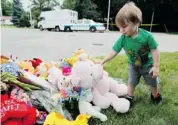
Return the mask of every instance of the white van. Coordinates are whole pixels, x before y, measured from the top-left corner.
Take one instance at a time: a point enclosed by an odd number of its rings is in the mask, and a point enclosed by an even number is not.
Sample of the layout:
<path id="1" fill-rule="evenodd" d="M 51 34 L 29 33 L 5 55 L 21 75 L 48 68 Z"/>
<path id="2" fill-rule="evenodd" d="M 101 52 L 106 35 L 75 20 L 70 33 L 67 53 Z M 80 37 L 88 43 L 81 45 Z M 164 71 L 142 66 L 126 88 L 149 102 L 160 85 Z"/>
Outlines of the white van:
<path id="1" fill-rule="evenodd" d="M 60 31 L 60 30 L 64 31 L 65 29 L 64 24 L 76 24 L 78 20 L 78 12 L 76 11 L 71 10 L 67 9 L 63 9 L 61 10 L 57 10 L 47 11 L 41 12 L 40 17 L 40 21 L 38 23 L 38 29 L 39 27 L 41 31 L 45 29 L 49 30 L 50 31 L 51 29 L 55 29 L 56 31 Z"/>

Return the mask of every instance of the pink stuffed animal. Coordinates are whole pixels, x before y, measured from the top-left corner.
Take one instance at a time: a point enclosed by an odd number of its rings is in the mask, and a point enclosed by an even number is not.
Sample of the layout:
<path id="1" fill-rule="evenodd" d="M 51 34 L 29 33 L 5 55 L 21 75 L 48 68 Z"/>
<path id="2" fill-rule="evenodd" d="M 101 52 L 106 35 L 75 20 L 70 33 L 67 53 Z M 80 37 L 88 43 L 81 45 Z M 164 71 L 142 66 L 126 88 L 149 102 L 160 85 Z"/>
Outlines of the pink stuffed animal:
<path id="1" fill-rule="evenodd" d="M 130 102 L 126 99 L 122 98 L 118 98 L 118 96 L 127 94 L 127 86 L 124 84 L 120 84 L 116 81 L 108 76 L 108 72 L 107 74 L 103 69 L 103 66 L 99 64 L 94 64 L 93 62 L 86 60 L 80 60 L 82 61 L 78 61 L 73 67 L 72 74 L 75 74 L 75 76 L 80 78 L 80 82 L 79 83 L 81 87 L 85 87 L 92 88 L 92 92 L 93 96 L 92 102 L 97 106 L 98 106 L 103 109 L 105 109 L 109 107 L 111 105 L 117 112 L 124 113 L 128 111 L 130 106 Z"/>
<path id="2" fill-rule="evenodd" d="M 130 106 L 130 102 L 127 99 L 123 98 L 118 98 L 118 96 L 125 95 L 127 94 L 127 87 L 126 85 L 122 83 L 117 83 L 119 82 L 115 80 L 108 76 L 108 73 L 103 70 L 103 66 L 99 64 L 94 64 L 92 67 L 92 75 L 94 79 L 93 86 L 93 103 L 98 106 L 104 109 L 109 107 L 109 105 L 111 105 L 117 112 L 124 113 L 128 111 Z M 110 103 L 110 104 L 108 102 L 109 99 Z"/>
<path id="3" fill-rule="evenodd" d="M 77 61 L 74 65 L 72 69 L 71 76 L 71 81 L 73 86 L 78 86 L 84 89 L 88 89 L 89 91 L 87 97 L 83 98 L 80 99 L 78 105 L 79 103 L 79 109 L 80 113 L 86 114 L 90 114 L 90 115 L 100 119 L 102 121 L 106 121 L 107 119 L 106 115 L 105 115 L 100 112 L 101 108 L 98 106 L 92 106 L 90 102 L 92 102 L 93 98 L 92 90 L 93 86 L 93 77 L 91 73 L 92 73 L 92 68 L 93 62 L 88 60 L 86 61 Z"/>

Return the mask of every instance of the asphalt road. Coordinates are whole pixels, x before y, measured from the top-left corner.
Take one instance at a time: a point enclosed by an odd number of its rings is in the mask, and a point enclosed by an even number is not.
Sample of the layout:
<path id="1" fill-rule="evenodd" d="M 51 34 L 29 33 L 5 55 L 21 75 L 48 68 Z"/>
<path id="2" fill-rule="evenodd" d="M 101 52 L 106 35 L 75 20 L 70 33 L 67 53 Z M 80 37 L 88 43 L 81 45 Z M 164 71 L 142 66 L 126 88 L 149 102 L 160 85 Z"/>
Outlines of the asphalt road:
<path id="1" fill-rule="evenodd" d="M 79 48 L 83 48 L 89 55 L 94 56 L 105 56 L 111 50 L 112 46 L 119 37 L 121 34 L 118 32 L 93 33 L 87 32 L 74 32 L 68 33 L 64 32 L 44 31 L 40 31 L 37 29 L 29 29 L 7 28 L 2 28 L 1 31 L 1 54 L 8 56 L 11 54 L 15 57 L 17 56 L 20 60 L 29 59 L 31 59 L 35 57 L 38 57 L 45 61 L 48 60 L 57 60 L 57 59 L 70 56 L 72 52 Z M 153 34 L 159 45 L 159 50 L 162 52 L 169 52 L 178 51 L 178 35 L 173 35 L 161 33 L 153 33 Z M 121 54 L 125 53 L 122 50 Z"/>

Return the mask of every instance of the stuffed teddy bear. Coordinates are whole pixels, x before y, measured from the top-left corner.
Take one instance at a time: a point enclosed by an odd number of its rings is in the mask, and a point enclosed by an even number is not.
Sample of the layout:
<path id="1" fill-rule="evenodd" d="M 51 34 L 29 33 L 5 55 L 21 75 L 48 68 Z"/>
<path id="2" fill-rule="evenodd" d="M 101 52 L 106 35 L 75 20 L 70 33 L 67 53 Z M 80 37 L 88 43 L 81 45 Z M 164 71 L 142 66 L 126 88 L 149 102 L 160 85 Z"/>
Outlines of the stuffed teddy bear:
<path id="1" fill-rule="evenodd" d="M 109 102 L 104 100 L 109 100 L 110 102 L 110 104 L 117 112 L 124 113 L 128 111 L 130 106 L 130 102 L 127 99 L 123 98 L 118 98 L 118 96 L 122 96 L 127 94 L 127 87 L 126 85 L 122 83 L 117 83 L 119 82 L 115 80 L 108 76 L 108 73 L 103 70 L 103 66 L 99 64 L 94 64 L 92 67 L 92 75 L 94 79 L 93 86 L 93 98 L 94 96 L 93 103 L 96 105 L 102 108 L 107 108 L 109 107 L 108 103 Z"/>
<path id="2" fill-rule="evenodd" d="M 47 77 L 48 82 L 49 82 L 57 88 L 58 88 L 58 85 L 62 76 L 62 71 L 58 68 L 54 66 L 50 68 L 47 72 L 48 76 Z"/>
<path id="3" fill-rule="evenodd" d="M 59 101 L 61 103 L 66 103 L 64 102 L 69 101 L 73 99 L 79 100 L 78 101 L 78 107 L 81 115 L 82 114 L 90 114 L 90 115 L 100 119 L 102 121 L 106 121 L 107 119 L 107 118 L 104 114 L 100 113 L 101 108 L 97 106 L 92 106 L 90 102 L 92 101 L 93 97 L 91 90 L 91 87 L 90 89 L 79 86 L 81 84 L 77 84 L 81 81 L 80 80 L 73 76 L 74 77 L 71 82 L 75 83 L 76 84 L 72 84 L 68 86 L 63 86 L 59 88 L 60 92 L 56 94 L 54 94 L 52 98 Z"/>
<path id="4" fill-rule="evenodd" d="M 20 61 L 17 63 L 19 67 L 23 70 L 30 72 L 33 74 L 34 74 L 34 67 L 33 67 L 31 62 L 25 61 Z"/>
<path id="5" fill-rule="evenodd" d="M 0 64 L 3 64 L 8 62 L 9 60 L 9 58 L 5 56 L 1 55 L 1 60 Z"/>
<path id="6" fill-rule="evenodd" d="M 84 59 L 85 58 L 89 59 L 90 58 L 88 54 L 83 50 L 85 49 L 78 49 L 74 51 L 71 57 L 70 57 L 64 60 L 70 64 L 70 66 L 72 66 L 79 60 L 81 60 L 79 59 L 83 57 L 80 55 L 84 55 Z"/>
<path id="7" fill-rule="evenodd" d="M 99 64 L 94 64 L 92 61 L 88 60 L 83 60 L 75 63 L 72 70 L 72 75 L 74 75 L 73 78 L 75 75 L 75 79 L 77 78 L 79 79 L 78 83 L 81 87 L 88 88 L 92 88 L 92 92 L 93 96 L 92 102 L 97 106 L 98 106 L 103 109 L 105 109 L 109 107 L 111 105 L 117 112 L 124 113 L 128 111 L 129 109 L 130 104 L 129 101 L 123 98 L 118 98 L 117 96 L 123 95 L 127 94 L 127 86 L 124 84 L 118 84 L 117 81 L 116 81 L 109 77 L 107 73 L 103 70 L 103 67 Z M 76 83 L 71 83 L 74 84 Z"/>
<path id="8" fill-rule="evenodd" d="M 92 83 L 94 82 L 93 79 L 94 81 L 92 74 L 92 67 L 91 69 L 93 62 L 90 60 L 86 60 L 88 61 L 77 61 L 74 65 L 72 69 L 71 76 L 71 81 L 73 86 L 78 86 L 89 91 L 87 95 L 83 99 L 82 97 L 80 98 L 78 103 L 79 107 L 79 110 L 81 114 L 90 114 L 90 115 L 100 119 L 102 121 L 106 121 L 107 119 L 106 115 L 105 115 L 100 112 L 101 108 L 97 106 L 92 106 L 91 102 L 93 101 L 92 86 L 93 87 Z"/>
<path id="9" fill-rule="evenodd" d="M 54 66 L 50 68 L 47 73 L 48 73 L 47 80 L 54 86 L 59 90 L 63 87 L 67 87 L 70 86 L 71 81 L 70 72 L 71 69 L 68 69 L 68 66 L 66 69 L 65 67 L 62 69 L 57 68 L 57 67 Z"/>
<path id="10" fill-rule="evenodd" d="M 48 71 L 50 67 L 48 63 L 42 63 L 44 62 L 40 63 L 40 65 L 38 65 L 35 69 L 35 74 L 36 76 L 46 80 L 47 78 L 47 74 L 48 76 L 47 71 Z"/>

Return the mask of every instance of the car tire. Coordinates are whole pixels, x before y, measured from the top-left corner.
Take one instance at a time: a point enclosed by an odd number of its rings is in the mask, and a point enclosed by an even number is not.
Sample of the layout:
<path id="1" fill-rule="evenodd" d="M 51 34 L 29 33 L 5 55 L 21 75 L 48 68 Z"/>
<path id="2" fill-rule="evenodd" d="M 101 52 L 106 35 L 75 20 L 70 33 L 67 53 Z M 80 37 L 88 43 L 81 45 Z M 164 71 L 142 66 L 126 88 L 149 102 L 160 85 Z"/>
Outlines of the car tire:
<path id="1" fill-rule="evenodd" d="M 55 29 L 56 32 L 59 32 L 60 30 L 59 26 L 56 26 Z"/>
<path id="2" fill-rule="evenodd" d="M 41 24 L 40 26 L 40 31 L 43 31 L 44 30 Z"/>
<path id="3" fill-rule="evenodd" d="M 72 32 L 71 28 L 67 26 L 67 27 L 64 28 L 64 31 L 67 32 Z"/>
<path id="4" fill-rule="evenodd" d="M 96 32 L 96 27 L 90 27 L 89 31 L 92 32 Z"/>

